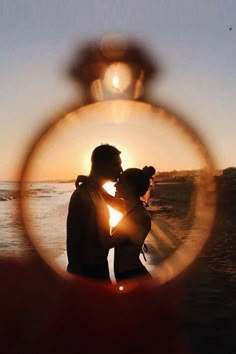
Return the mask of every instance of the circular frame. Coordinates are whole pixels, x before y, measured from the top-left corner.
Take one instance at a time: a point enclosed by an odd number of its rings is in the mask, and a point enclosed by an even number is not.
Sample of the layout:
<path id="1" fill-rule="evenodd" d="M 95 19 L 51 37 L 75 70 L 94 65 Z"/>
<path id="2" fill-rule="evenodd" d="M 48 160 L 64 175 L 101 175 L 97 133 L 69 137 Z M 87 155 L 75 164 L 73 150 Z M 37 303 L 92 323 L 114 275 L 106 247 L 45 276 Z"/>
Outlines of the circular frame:
<path id="1" fill-rule="evenodd" d="M 114 102 L 123 106 L 127 104 L 134 105 L 144 105 L 149 107 L 153 114 L 157 114 L 177 127 L 185 135 L 191 140 L 196 149 L 204 160 L 206 166 L 203 173 L 201 184 L 197 191 L 195 199 L 194 218 L 193 226 L 190 231 L 187 240 L 183 243 L 166 259 L 160 263 L 152 273 L 153 277 L 151 280 L 142 279 L 140 280 L 136 279 L 123 282 L 126 285 L 119 285 L 114 287 L 112 284 L 108 286 L 111 290 L 114 289 L 120 293 L 124 293 L 127 290 L 134 289 L 140 282 L 148 284 L 157 285 L 163 284 L 182 273 L 196 258 L 202 249 L 210 233 L 214 221 L 216 202 L 216 191 L 214 177 L 215 168 L 212 157 L 207 149 L 206 145 L 197 133 L 185 121 L 163 108 L 152 105 L 147 103 L 124 100 L 115 100 L 113 101 L 105 101 L 88 105 L 66 114 L 45 128 L 33 144 L 26 158 L 21 177 L 21 196 L 20 200 L 22 221 L 27 236 L 30 240 L 32 245 L 44 262 L 59 274 L 67 279 L 81 279 L 81 277 L 71 275 L 65 271 L 48 256 L 41 248 L 34 239 L 30 233 L 30 229 L 25 216 L 24 193 L 24 179 L 28 168 L 31 163 L 38 146 L 45 136 L 51 132 L 57 123 L 59 125 L 62 120 L 71 116 L 76 113 L 78 117 L 82 110 L 85 110 L 96 105 L 108 104 Z"/>

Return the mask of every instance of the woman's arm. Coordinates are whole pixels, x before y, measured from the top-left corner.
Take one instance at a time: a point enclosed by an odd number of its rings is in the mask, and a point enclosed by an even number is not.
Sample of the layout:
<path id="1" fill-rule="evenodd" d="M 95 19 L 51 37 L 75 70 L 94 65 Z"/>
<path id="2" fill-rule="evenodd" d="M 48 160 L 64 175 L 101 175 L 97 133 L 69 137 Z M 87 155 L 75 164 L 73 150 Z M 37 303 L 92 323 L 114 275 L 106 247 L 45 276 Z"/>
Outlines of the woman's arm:
<path id="1" fill-rule="evenodd" d="M 125 212 L 125 204 L 123 199 L 117 198 L 111 195 L 103 188 L 100 191 L 103 198 L 108 205 L 120 212 L 123 213 Z M 75 183 L 76 188 L 78 187 L 80 183 L 83 183 L 87 181 L 88 177 L 89 176 L 82 175 L 78 175 L 76 180 Z"/>

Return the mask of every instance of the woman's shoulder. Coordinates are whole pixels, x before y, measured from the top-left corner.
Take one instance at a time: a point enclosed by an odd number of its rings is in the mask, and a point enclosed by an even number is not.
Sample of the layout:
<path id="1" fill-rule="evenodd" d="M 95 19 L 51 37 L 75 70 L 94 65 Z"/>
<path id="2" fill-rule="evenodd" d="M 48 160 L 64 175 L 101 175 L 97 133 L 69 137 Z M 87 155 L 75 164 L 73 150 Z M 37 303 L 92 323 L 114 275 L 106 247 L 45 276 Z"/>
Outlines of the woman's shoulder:
<path id="1" fill-rule="evenodd" d="M 146 219 L 150 219 L 150 215 L 149 213 L 142 202 L 139 202 L 141 203 L 137 205 L 137 208 L 135 208 L 134 213 L 135 216 L 137 217 L 141 217 Z"/>
<path id="2" fill-rule="evenodd" d="M 146 210 L 144 206 L 140 203 L 140 205 L 134 211 L 132 218 L 133 218 L 133 222 L 140 226 L 140 225 L 143 227 L 141 228 L 146 230 L 151 228 L 151 220 L 149 212 Z"/>

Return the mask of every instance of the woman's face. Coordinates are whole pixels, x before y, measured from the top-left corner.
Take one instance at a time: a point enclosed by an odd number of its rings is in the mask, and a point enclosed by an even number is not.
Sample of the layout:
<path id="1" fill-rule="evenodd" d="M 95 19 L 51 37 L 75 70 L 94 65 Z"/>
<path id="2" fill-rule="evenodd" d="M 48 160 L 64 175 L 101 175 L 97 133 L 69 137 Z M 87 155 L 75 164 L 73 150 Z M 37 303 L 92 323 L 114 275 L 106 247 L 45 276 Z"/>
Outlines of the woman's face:
<path id="1" fill-rule="evenodd" d="M 125 175 L 121 174 L 116 184 L 115 185 L 116 190 L 115 197 L 120 198 L 126 199 L 127 195 L 130 195 L 130 192 L 132 192 L 132 188 L 127 182 Z"/>

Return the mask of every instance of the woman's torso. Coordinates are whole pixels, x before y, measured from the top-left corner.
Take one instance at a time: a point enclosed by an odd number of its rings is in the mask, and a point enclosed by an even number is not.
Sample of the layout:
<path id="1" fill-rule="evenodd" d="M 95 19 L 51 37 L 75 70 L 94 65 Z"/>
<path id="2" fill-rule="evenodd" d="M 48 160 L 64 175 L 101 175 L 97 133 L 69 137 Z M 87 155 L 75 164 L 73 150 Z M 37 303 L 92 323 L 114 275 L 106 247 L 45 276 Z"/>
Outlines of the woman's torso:
<path id="1" fill-rule="evenodd" d="M 123 218 L 117 226 L 117 234 L 120 228 L 124 234 L 124 230 L 129 239 L 130 240 L 116 247 L 115 248 L 114 268 L 116 277 L 117 276 L 118 278 L 120 274 L 135 271 L 144 273 L 145 268 L 140 260 L 140 253 L 142 249 L 142 246 L 151 228 L 151 222 L 150 217 L 148 213 L 141 203 L 140 203 L 131 211 Z M 124 224 L 128 226 L 125 229 Z"/>

